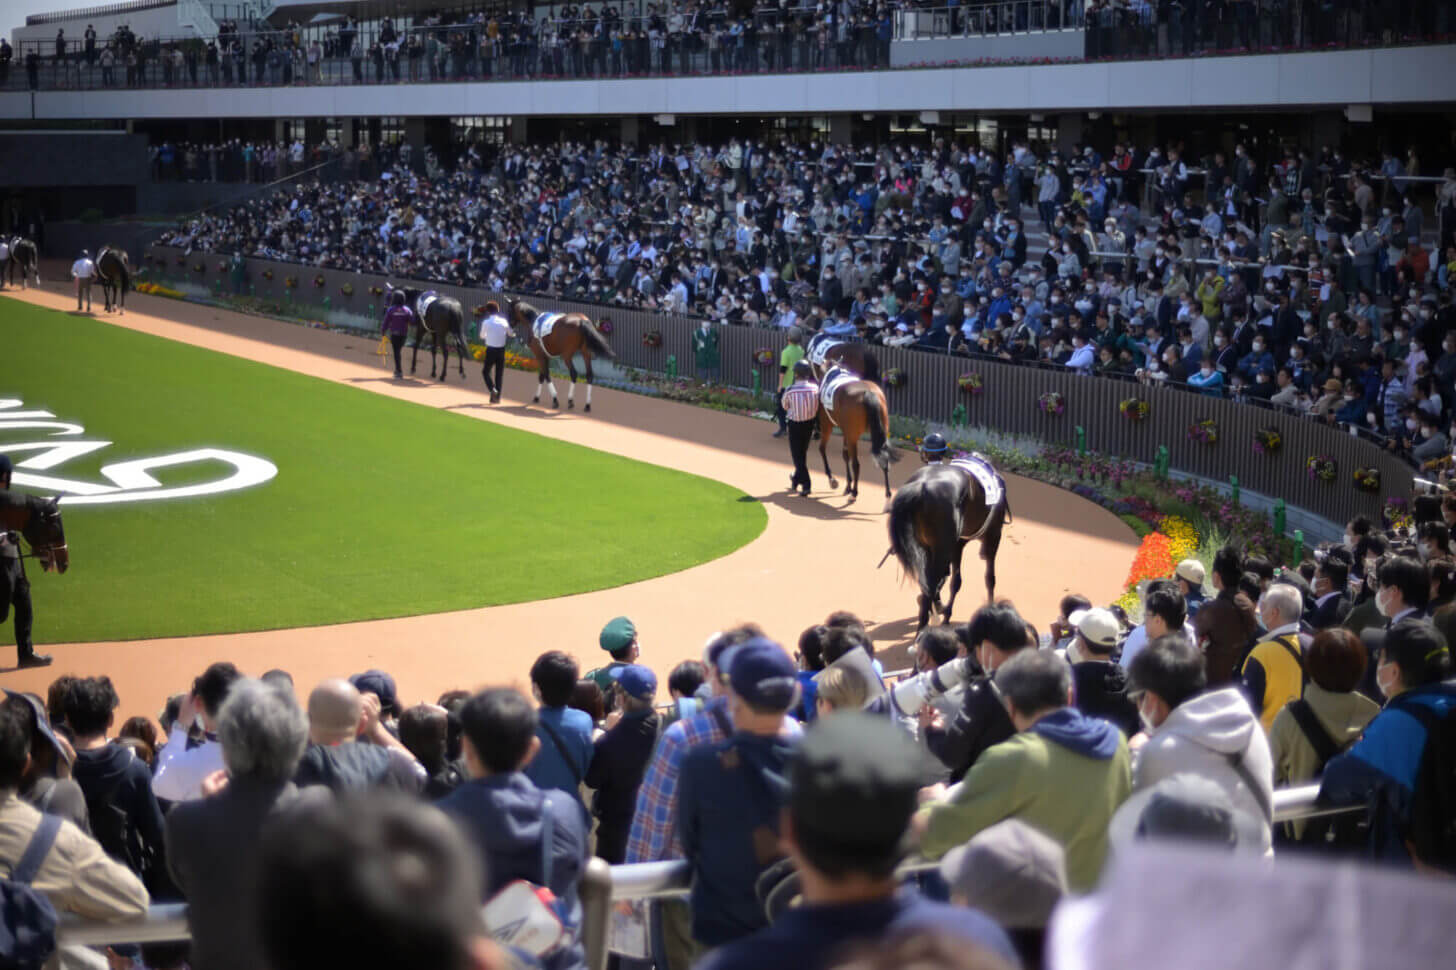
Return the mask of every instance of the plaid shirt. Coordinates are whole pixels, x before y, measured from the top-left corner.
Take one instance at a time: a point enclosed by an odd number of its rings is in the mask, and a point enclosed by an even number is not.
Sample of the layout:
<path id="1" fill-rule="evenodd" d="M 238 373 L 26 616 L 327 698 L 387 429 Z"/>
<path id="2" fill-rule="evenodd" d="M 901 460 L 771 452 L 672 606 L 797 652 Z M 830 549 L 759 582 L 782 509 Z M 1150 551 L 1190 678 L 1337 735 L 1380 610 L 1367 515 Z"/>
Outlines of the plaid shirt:
<path id="1" fill-rule="evenodd" d="M 714 696 L 705 707 L 704 712 L 688 719 L 675 722 L 664 731 L 638 792 L 637 802 L 625 858 L 625 863 L 640 863 L 682 858 L 683 852 L 678 834 L 675 830 L 677 789 L 681 767 L 687 752 L 693 748 L 723 740 L 729 736 L 718 720 L 728 721 L 726 696 Z M 785 737 L 797 737 L 803 732 L 798 722 L 787 718 L 782 732 Z"/>

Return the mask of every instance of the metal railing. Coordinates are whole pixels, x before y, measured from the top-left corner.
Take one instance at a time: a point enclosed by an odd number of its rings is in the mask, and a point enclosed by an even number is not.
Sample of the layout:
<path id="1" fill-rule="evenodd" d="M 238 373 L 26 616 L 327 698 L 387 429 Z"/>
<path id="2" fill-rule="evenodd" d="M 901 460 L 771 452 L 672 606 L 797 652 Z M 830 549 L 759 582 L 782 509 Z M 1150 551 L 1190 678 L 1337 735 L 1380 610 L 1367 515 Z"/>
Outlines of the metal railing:
<path id="1" fill-rule="evenodd" d="M 581 936 L 590 970 L 605 970 L 608 958 L 607 940 L 611 906 L 615 901 L 681 898 L 689 892 L 691 868 L 682 860 L 612 866 L 595 857 L 587 865 L 579 890 L 583 911 Z M 88 920 L 65 914 L 57 935 L 61 943 L 93 946 L 124 943 L 155 943 L 190 939 L 185 903 L 154 904 L 144 918 L 111 923 Z M 1273 793 L 1274 823 L 1364 811 L 1364 806 L 1331 807 L 1318 805 L 1318 783 L 1277 790 Z M 913 858 L 900 867 L 900 874 L 906 877 L 935 868 L 939 863 Z"/>
<path id="2" fill-rule="evenodd" d="M 895 18 L 895 39 L 900 41 L 1001 36 L 1057 30 L 1080 30 L 1083 26 L 1083 16 L 1080 4 L 1070 5 L 1063 0 L 989 0 L 984 2 L 948 6 L 907 8 L 897 12 Z"/>

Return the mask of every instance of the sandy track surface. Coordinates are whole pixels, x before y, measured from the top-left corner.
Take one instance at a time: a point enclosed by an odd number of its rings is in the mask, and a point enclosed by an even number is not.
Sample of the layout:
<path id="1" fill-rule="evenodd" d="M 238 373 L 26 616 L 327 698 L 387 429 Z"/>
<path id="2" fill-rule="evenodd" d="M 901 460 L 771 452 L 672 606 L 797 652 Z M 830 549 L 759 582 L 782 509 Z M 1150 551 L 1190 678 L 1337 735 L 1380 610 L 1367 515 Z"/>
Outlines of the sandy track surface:
<path id="1" fill-rule="evenodd" d="M 50 669 L 3 672 L 3 686 L 39 692 L 59 673 L 110 674 L 123 701 L 122 715 L 157 713 L 168 694 L 183 690 L 210 661 L 229 658 L 253 676 L 277 666 L 292 672 L 302 695 L 320 678 L 381 667 L 396 676 L 403 702 L 432 699 L 447 688 L 526 682 L 530 662 L 545 649 L 566 649 L 588 669 L 608 659 L 596 644 L 599 627 L 612 616 L 626 613 L 639 627 L 644 660 L 663 678 L 677 661 L 696 656 L 708 634 L 738 621 L 753 620 L 791 649 L 801 630 L 836 609 L 851 609 L 863 617 L 888 665 L 900 665 L 915 624 L 915 590 L 892 561 L 875 568 L 887 547 L 882 478 L 861 447 L 865 476 L 857 502 L 828 491 L 817 453 L 810 451 L 816 493 L 807 499 L 787 494 L 790 465 L 786 443 L 763 421 L 598 387 L 592 414 L 564 410 L 565 384 L 558 378 L 563 410 L 530 404 L 535 375 L 507 370 L 503 404 L 489 405 L 477 364 L 468 361 L 463 384 L 452 364 L 449 383 L 394 379 L 368 339 L 133 293 L 125 316 L 110 316 L 109 323 L 395 397 L 722 480 L 763 502 L 769 518 L 762 536 L 726 557 L 668 576 L 602 591 L 513 605 L 331 626 L 154 640 L 46 645 L 56 662 Z M 1078 591 L 1101 603 L 1117 597 L 1136 544 L 1130 530 L 1110 513 L 1051 486 L 1012 476 L 1007 480 L 1013 516 L 998 558 L 998 596 L 1009 597 L 1043 630 L 1065 592 Z M 530 542 L 530 522 L 551 482 L 523 481 L 501 525 Z M 984 598 L 981 565 L 971 545 L 956 620 L 967 618 Z M 17 297 L 69 312 L 72 298 L 55 287 Z M 472 564 L 482 588 L 511 566 L 508 559 Z M 37 603 L 36 636 L 44 644 L 47 613 L 68 607 L 53 598 Z M 911 452 L 891 469 L 891 484 L 898 487 L 920 464 Z M 360 476 L 378 477 L 386 494 L 407 470 L 359 469 Z M 70 535 L 73 569 L 86 569 L 85 535 Z M 429 514 L 423 507 L 400 513 L 395 526 L 407 538 L 409 514 Z M 830 459 L 843 486 L 838 439 L 830 444 Z"/>

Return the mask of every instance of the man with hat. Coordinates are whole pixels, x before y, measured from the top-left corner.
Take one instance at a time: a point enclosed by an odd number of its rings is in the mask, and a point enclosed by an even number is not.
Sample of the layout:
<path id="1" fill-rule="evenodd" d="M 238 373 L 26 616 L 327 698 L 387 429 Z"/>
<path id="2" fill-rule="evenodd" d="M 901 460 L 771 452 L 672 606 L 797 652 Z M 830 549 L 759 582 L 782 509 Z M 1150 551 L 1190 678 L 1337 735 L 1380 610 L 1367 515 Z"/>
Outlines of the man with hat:
<path id="1" fill-rule="evenodd" d="M 802 904 L 785 912 L 772 926 L 714 952 L 702 963 L 702 970 L 822 970 L 845 945 L 919 931 L 936 931 L 965 944 L 985 948 L 1014 965 L 1018 962 L 1007 935 L 985 915 L 970 909 L 929 901 L 913 890 L 903 890 L 894 872 L 904 854 L 905 831 L 915 809 L 925 755 L 906 734 L 887 719 L 859 712 L 842 712 L 817 720 L 790 759 L 788 796 L 780 824 L 782 842 L 802 880 Z"/>
<path id="2" fill-rule="evenodd" d="M 83 249 L 78 258 L 73 264 L 71 273 L 75 281 L 77 298 L 78 303 L 77 308 L 78 312 L 82 310 L 83 296 L 85 304 L 84 308 L 87 312 L 91 312 L 91 293 L 92 281 L 96 273 L 96 267 L 89 254 L 88 250 Z"/>
<path id="3" fill-rule="evenodd" d="M 609 713 L 616 708 L 613 687 L 617 682 L 615 676 L 617 670 L 635 662 L 641 654 L 635 624 L 627 616 L 619 616 L 607 621 L 599 635 L 599 646 L 608 653 L 611 659 L 607 665 L 589 671 L 584 678 L 594 681 L 602 691 L 606 700 L 605 711 Z"/>
<path id="4" fill-rule="evenodd" d="M 678 795 L 678 821 L 685 855 L 692 868 L 692 937 L 699 949 L 714 949 L 766 926 L 764 908 L 754 888 L 761 873 L 782 857 L 778 835 L 780 811 L 785 797 L 785 768 L 792 744 L 782 736 L 786 715 L 800 695 L 796 666 L 786 651 L 778 644 L 761 635 L 725 650 L 720 666 L 728 672 L 728 709 L 735 732 L 726 740 L 692 749 L 683 760 Z"/>
<path id="5" fill-rule="evenodd" d="M 819 386 L 813 379 L 813 369 L 808 360 L 800 359 L 794 365 L 794 382 L 782 393 L 781 404 L 786 416 L 790 450 L 794 468 L 790 483 L 790 492 L 802 489 L 801 495 L 808 496 L 812 488 L 807 462 L 807 457 L 819 409 Z"/>
<path id="6" fill-rule="evenodd" d="M 653 708 L 658 684 L 655 673 L 644 665 L 626 664 L 610 671 L 621 694 L 620 714 L 608 718 L 609 728 L 596 742 L 585 784 L 594 791 L 591 812 L 598 820 L 596 854 L 612 865 L 625 862 L 626 848 L 638 791 L 659 733 L 659 716 Z"/>
<path id="7" fill-rule="evenodd" d="M 23 668 L 49 665 L 53 661 L 50 656 L 35 653 L 31 637 L 33 614 L 30 587 L 20 555 L 19 536 L 14 532 L 0 531 L 0 622 L 4 621 L 12 606 L 14 611 L 14 628 L 18 655 L 17 666 Z M 13 464 L 8 455 L 0 454 L 0 490 L 10 491 Z"/>
<path id="8" fill-rule="evenodd" d="M 1122 730 L 1125 736 L 1132 738 L 1140 728 L 1136 705 L 1127 697 L 1127 675 L 1121 665 L 1113 659 L 1122 628 L 1112 611 L 1099 608 L 1073 611 L 1068 617 L 1068 623 L 1075 631 L 1066 651 L 1066 659 L 1071 665 L 1077 710 L 1091 717 L 1100 717 Z"/>
<path id="9" fill-rule="evenodd" d="M 52 729 L 43 701 L 37 696 L 6 689 L 4 704 L 21 706 L 29 725 L 30 737 L 29 760 L 17 795 L 20 799 L 43 813 L 56 815 L 68 820 L 84 831 L 89 830 L 88 816 L 84 793 L 77 782 L 70 777 L 75 757 L 75 750 Z"/>
<path id="10" fill-rule="evenodd" d="M 1201 561 L 1195 558 L 1181 560 L 1175 567 L 1174 578 L 1185 600 L 1187 622 L 1192 622 L 1198 610 L 1206 600 L 1203 589 L 1205 569 Z"/>
<path id="11" fill-rule="evenodd" d="M 1034 967 L 1042 965 L 1046 932 L 1053 911 L 1068 891 L 1064 850 L 1056 841 L 1014 817 L 992 825 L 958 848 L 951 850 L 941 861 L 939 871 L 948 886 L 952 903 L 982 911 L 1006 929 L 1026 966 Z"/>

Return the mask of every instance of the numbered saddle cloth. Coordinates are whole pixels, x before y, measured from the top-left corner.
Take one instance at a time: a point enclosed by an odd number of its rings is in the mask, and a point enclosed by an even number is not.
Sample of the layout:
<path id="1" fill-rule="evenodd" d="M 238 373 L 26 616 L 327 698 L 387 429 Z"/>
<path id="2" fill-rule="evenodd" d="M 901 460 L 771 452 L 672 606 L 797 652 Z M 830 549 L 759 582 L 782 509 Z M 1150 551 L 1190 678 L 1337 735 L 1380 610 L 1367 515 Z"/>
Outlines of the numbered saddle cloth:
<path id="1" fill-rule="evenodd" d="M 819 333 L 809 340 L 807 356 L 812 365 L 816 367 L 824 367 L 825 359 L 830 349 L 845 342 L 830 335 Z"/>
<path id="2" fill-rule="evenodd" d="M 978 454 L 973 453 L 971 457 L 954 459 L 950 464 L 968 473 L 981 485 L 985 498 L 985 502 L 988 508 L 994 508 L 1001 502 L 1004 492 L 1004 482 L 988 460 Z M 976 535 L 966 537 L 972 539 L 979 538 L 990 518 L 989 516 Z"/>
<path id="3" fill-rule="evenodd" d="M 536 317 L 532 324 L 532 335 L 537 339 L 543 341 L 550 335 L 555 323 L 564 315 L 560 313 L 542 313 Z"/>
<path id="4" fill-rule="evenodd" d="M 425 320 L 430 307 L 439 297 L 439 292 L 431 290 L 421 294 L 417 300 L 416 307 L 416 312 L 418 317 L 421 321 Z"/>
<path id="5" fill-rule="evenodd" d="M 835 396 L 839 389 L 849 383 L 859 380 L 859 376 L 844 368 L 835 367 L 826 374 L 821 386 L 821 402 L 826 411 L 832 408 Z"/>

